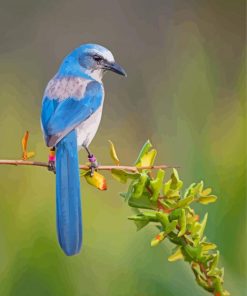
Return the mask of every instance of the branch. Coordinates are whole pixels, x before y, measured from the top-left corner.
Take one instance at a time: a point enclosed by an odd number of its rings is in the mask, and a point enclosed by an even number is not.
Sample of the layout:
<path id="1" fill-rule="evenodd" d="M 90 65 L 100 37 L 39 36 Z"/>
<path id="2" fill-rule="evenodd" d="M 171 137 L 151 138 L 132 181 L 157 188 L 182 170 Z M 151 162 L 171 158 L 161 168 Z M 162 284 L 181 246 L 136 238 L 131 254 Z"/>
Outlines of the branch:
<path id="1" fill-rule="evenodd" d="M 96 169 L 101 170 L 106 170 L 106 171 L 114 169 L 123 170 L 131 172 L 138 172 L 138 170 L 142 170 L 146 169 L 153 170 L 162 169 L 173 168 L 177 168 L 177 166 L 163 165 L 147 166 L 135 167 L 137 166 L 111 165 L 101 165 Z M 35 161 L 19 160 L 0 160 L 0 165 L 4 165 L 25 166 L 35 166 L 44 167 L 48 168 L 48 163 L 46 162 Z M 81 169 L 88 170 L 91 168 L 89 166 L 85 165 L 79 165 L 80 170 Z"/>

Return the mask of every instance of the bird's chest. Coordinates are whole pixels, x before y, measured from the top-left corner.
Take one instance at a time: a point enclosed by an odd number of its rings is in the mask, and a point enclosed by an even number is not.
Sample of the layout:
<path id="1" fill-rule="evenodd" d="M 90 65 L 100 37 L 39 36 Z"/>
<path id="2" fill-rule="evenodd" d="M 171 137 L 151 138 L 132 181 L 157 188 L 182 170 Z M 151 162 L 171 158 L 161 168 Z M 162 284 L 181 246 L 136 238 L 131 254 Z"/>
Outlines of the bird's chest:
<path id="1" fill-rule="evenodd" d="M 83 146 L 84 146 L 88 147 L 95 135 L 98 129 L 100 122 L 102 114 L 103 104 L 96 110 L 96 112 L 91 115 L 88 119 L 78 125 L 76 129 L 77 133 L 77 139 L 78 149 L 79 149 Z"/>

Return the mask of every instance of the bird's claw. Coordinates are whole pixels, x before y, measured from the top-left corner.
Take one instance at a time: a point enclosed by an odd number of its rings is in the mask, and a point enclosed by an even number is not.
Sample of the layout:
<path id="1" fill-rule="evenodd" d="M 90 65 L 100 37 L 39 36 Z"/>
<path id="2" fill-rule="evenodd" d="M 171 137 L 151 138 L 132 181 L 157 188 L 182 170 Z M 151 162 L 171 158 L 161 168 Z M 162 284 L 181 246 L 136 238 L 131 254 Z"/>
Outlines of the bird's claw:
<path id="1" fill-rule="evenodd" d="M 88 155 L 88 159 L 90 163 L 90 176 L 93 177 L 94 173 L 94 171 L 97 171 L 98 165 L 98 163 L 96 158 L 93 154 L 89 154 L 91 155 Z"/>
<path id="2" fill-rule="evenodd" d="M 56 173 L 55 161 L 53 160 L 49 160 L 48 163 L 48 170 L 54 173 L 55 175 Z"/>

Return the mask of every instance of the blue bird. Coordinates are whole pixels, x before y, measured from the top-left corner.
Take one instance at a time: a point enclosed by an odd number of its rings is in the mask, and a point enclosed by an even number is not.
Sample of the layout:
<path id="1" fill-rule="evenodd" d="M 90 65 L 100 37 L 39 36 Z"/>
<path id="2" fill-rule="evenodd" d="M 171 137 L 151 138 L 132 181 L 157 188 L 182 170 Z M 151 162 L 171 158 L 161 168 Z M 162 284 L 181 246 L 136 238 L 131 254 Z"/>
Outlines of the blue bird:
<path id="1" fill-rule="evenodd" d="M 82 242 L 82 221 L 78 155 L 78 150 L 84 147 L 87 151 L 89 160 L 91 163 L 91 172 L 97 168 L 97 160 L 90 152 L 88 147 L 95 135 L 100 123 L 104 98 L 104 90 L 102 82 L 102 78 L 104 73 L 109 70 L 124 76 L 127 74 L 122 67 L 116 63 L 112 54 L 108 49 L 96 44 L 86 44 L 80 46 L 72 51 L 69 55 L 64 58 L 58 71 L 55 75 L 49 82 L 45 90 L 42 103 L 41 118 L 41 124 L 46 144 L 51 150 L 49 161 L 49 168 L 56 173 L 56 215 L 57 231 L 59 243 L 65 254 L 69 256 L 77 254 L 80 251 Z"/>

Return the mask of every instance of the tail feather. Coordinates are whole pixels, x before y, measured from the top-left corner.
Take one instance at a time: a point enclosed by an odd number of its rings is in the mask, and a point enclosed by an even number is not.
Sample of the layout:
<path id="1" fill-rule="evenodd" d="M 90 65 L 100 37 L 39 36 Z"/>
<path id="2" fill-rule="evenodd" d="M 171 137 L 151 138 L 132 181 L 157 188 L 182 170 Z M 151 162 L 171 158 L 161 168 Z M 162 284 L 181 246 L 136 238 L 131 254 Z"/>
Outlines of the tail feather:
<path id="1" fill-rule="evenodd" d="M 57 226 L 57 230 L 59 243 L 65 254 L 69 256 L 77 254 L 80 250 L 82 242 L 82 223 L 80 189 L 78 161 L 77 143 L 76 132 L 72 131 L 62 139 L 56 146 L 56 196 Z"/>

